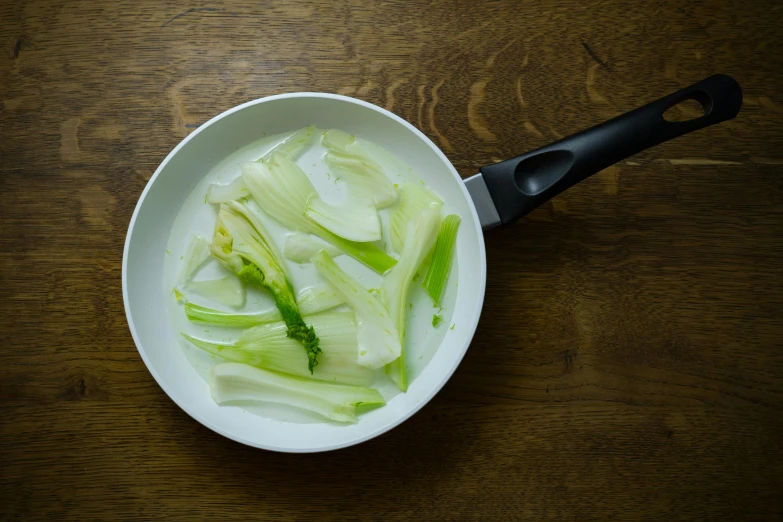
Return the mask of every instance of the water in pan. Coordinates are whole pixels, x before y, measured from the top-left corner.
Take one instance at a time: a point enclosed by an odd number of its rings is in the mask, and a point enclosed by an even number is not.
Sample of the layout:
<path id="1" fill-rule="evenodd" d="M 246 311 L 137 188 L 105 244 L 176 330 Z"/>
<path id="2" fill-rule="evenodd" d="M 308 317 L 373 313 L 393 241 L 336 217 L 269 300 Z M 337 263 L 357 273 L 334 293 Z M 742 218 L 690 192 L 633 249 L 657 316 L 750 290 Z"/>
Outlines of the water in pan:
<path id="1" fill-rule="evenodd" d="M 178 333 L 183 332 L 196 337 L 230 343 L 237 338 L 240 330 L 192 324 L 188 321 L 172 290 L 177 283 L 186 250 L 193 236 L 197 234 L 211 240 L 217 213 L 217 206 L 205 202 L 205 195 L 210 183 L 226 184 L 240 175 L 240 167 L 244 162 L 256 160 L 292 133 L 287 133 L 261 139 L 235 152 L 217 164 L 193 190 L 177 216 L 169 237 L 164 265 L 163 296 L 166 300 L 168 319 L 190 364 L 204 380 L 208 381 L 210 367 L 223 361 L 189 345 Z M 409 304 L 406 320 L 406 357 L 411 382 L 422 371 L 440 345 L 450 325 L 457 292 L 458 269 L 456 255 L 442 301 L 442 310 L 435 309 L 418 280 L 412 283 L 408 298 Z M 322 198 L 329 203 L 338 204 L 345 200 L 346 186 L 329 174 L 323 159 L 326 150 L 318 142 L 296 162 L 308 175 Z M 393 183 L 422 183 L 421 178 L 401 160 L 376 144 L 362 141 Z M 286 422 L 326 422 L 321 416 L 282 405 L 260 403 L 242 405 L 247 412 Z M 335 262 L 367 288 L 380 288 L 382 277 L 347 255 L 336 257 Z M 295 290 L 322 282 L 313 266 L 284 260 Z M 275 306 L 268 293 L 248 288 L 246 302 L 242 312 L 256 312 Z M 385 374 L 379 369 L 374 386 L 379 389 L 388 403 L 400 392 Z M 196 275 L 195 280 L 216 279 L 229 273 L 211 258 Z M 281 252 L 289 230 L 269 217 L 264 222 Z M 195 295 L 188 295 L 189 301 L 213 308 L 230 309 Z M 384 237 L 387 237 L 388 210 L 381 210 Z M 444 319 L 436 328 L 432 326 L 432 316 L 437 313 Z M 444 215 L 450 213 L 449 201 L 444 201 Z"/>

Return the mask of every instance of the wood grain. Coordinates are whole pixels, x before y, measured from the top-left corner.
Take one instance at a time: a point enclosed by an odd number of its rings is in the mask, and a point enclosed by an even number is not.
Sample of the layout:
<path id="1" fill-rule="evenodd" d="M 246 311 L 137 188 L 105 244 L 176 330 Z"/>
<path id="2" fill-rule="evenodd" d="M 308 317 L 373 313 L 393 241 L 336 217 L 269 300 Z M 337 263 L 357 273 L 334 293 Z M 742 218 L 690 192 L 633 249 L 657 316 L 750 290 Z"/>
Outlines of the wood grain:
<path id="1" fill-rule="evenodd" d="M 5 519 L 174 519 L 361 520 L 644 519 L 779 520 L 783 515 L 783 44 L 783 9 L 774 1 L 454 1 L 128 1 L 3 0 L 0 4 L 0 426 L 0 512 Z M 651 149 L 582 183 L 509 228 L 488 233 L 488 285 L 484 315 L 466 359 L 443 391 L 417 415 L 392 432 L 354 448 L 320 455 L 283 455 L 246 448 L 208 431 L 177 408 L 154 382 L 135 350 L 123 314 L 120 274 L 124 234 L 137 199 L 158 164 L 179 141 L 210 117 L 241 102 L 276 93 L 307 90 L 345 93 L 383 106 L 415 124 L 441 147 L 464 177 L 481 166 L 538 147 L 717 72 L 733 75 L 744 88 L 745 105 L 738 119 Z"/>

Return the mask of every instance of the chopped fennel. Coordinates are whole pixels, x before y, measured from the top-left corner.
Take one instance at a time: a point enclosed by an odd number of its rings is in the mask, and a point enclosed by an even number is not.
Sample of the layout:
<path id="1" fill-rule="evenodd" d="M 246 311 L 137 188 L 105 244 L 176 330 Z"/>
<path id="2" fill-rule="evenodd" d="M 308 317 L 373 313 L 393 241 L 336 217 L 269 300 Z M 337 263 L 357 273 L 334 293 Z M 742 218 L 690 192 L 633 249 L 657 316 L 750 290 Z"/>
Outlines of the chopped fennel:
<path id="1" fill-rule="evenodd" d="M 358 242 L 368 242 L 381 240 L 381 222 L 376 207 L 347 199 L 348 204 L 337 206 L 329 205 L 319 197 L 311 197 L 308 201 L 305 214 L 314 221 L 328 230 L 345 239 Z"/>
<path id="2" fill-rule="evenodd" d="M 220 304 L 234 308 L 241 307 L 244 303 L 246 294 L 245 289 L 239 280 L 236 275 L 231 274 L 222 278 L 209 280 L 193 281 L 186 283 L 185 288 L 188 293 L 194 293 Z"/>
<path id="3" fill-rule="evenodd" d="M 301 289 L 297 296 L 297 302 L 303 314 L 312 314 L 330 309 L 345 304 L 344 300 L 340 294 L 336 292 L 332 285 L 326 284 L 319 284 Z"/>
<path id="4" fill-rule="evenodd" d="M 208 340 L 196 339 L 182 332 L 183 337 L 195 346 L 211 354 L 230 361 L 242 363 L 274 371 L 325 381 L 364 386 L 370 385 L 374 379 L 374 371 L 358 364 L 356 360 L 357 340 L 353 312 L 331 312 L 306 317 L 319 333 L 320 345 L 322 352 L 319 356 L 319 362 L 311 375 L 307 369 L 307 356 L 297 345 L 296 341 L 287 337 L 285 322 L 273 322 L 245 330 L 236 342 L 231 344 L 218 343 Z"/>
<path id="5" fill-rule="evenodd" d="M 306 325 L 296 302 L 292 286 L 284 269 L 283 261 L 265 228 L 252 210 L 245 204 L 234 201 L 221 204 L 211 247 L 212 254 L 227 268 L 237 274 L 242 282 L 248 285 L 267 290 L 271 293 L 288 329 L 288 335 L 302 343 L 308 356 L 308 365 L 310 372 L 318 364 L 317 357 L 320 352 L 319 340 L 313 328 Z"/>
<path id="6" fill-rule="evenodd" d="M 281 143 L 262 156 L 258 161 L 260 161 L 268 157 L 274 152 L 278 152 L 283 154 L 294 160 L 298 159 L 305 150 L 309 148 L 317 134 L 317 129 L 314 125 L 310 125 L 295 132 L 289 137 Z"/>
<path id="7" fill-rule="evenodd" d="M 242 168 L 242 174 L 246 184 L 253 197 L 268 215 L 290 229 L 315 234 L 379 273 L 384 273 L 395 264 L 395 260 L 382 251 L 375 245 L 347 240 L 326 229 L 305 215 L 310 197 L 317 196 L 314 188 L 304 172 L 289 159 L 281 154 L 272 154 L 267 161 L 245 164 Z"/>
<path id="8" fill-rule="evenodd" d="M 375 156 L 375 146 L 336 129 L 320 133 L 312 126 L 300 129 L 262 155 L 258 160 L 242 165 L 241 175 L 227 184 L 210 184 L 205 200 L 221 205 L 211 245 L 201 236 L 194 237 L 183 257 L 174 296 L 184 307 L 186 316 L 192 323 L 242 329 L 235 341 L 201 339 L 182 334 L 192 345 L 216 357 L 210 383 L 215 402 L 265 401 L 303 408 L 342 422 L 355 421 L 357 404 L 382 405 L 385 399 L 371 386 L 382 366 L 401 390 L 407 390 L 412 353 L 406 353 L 406 320 L 412 282 L 421 279 L 423 288 L 438 306 L 448 280 L 460 217 L 448 216 L 441 222 L 443 201 L 422 182 L 393 184 L 386 175 L 385 155 Z M 334 206 L 321 199 L 307 174 L 295 162 L 312 145 L 316 136 L 322 137 L 329 179 L 347 190 L 346 202 Z M 345 253 L 384 276 L 379 289 L 367 289 L 349 276 L 355 266 L 341 263 L 345 272 L 331 259 Z M 283 260 L 312 264 L 324 282 L 296 293 Z M 259 311 L 231 310 L 225 306 L 239 307 L 245 300 L 246 285 L 267 289 L 275 300 L 275 307 Z M 194 281 L 194 277 L 211 253 L 233 273 L 226 279 Z M 280 253 L 263 224 L 270 217 L 290 230 Z M 223 305 L 213 307 L 187 302 L 191 291 Z M 382 237 L 379 209 L 388 208 L 388 234 Z M 439 310 L 432 310 L 432 328 L 439 328 L 444 319 Z M 428 335 L 443 335 L 444 331 L 425 329 Z M 297 278 L 306 267 L 292 267 Z"/>
<path id="9" fill-rule="evenodd" d="M 355 137 L 337 129 L 333 129 L 323 132 L 322 143 L 327 149 L 328 153 L 325 160 L 331 172 L 344 181 L 348 187 L 349 193 L 358 198 L 371 200 L 374 206 L 379 209 L 387 207 L 397 201 L 398 195 L 393 185 L 384 173 L 382 167 L 376 163 L 372 156 Z"/>
<path id="10" fill-rule="evenodd" d="M 333 420 L 343 422 L 354 422 L 356 418 L 356 405 L 384 405 L 385 401 L 378 391 L 372 388 L 322 382 L 273 372 L 238 363 L 225 363 L 212 367 L 210 378 L 210 388 L 213 399 L 219 404 L 241 401 L 258 401 L 284 404 L 312 411 Z"/>
<path id="11" fill-rule="evenodd" d="M 179 285 L 190 281 L 198 270 L 210 256 L 210 245 L 208 240 L 199 235 L 194 235 L 187 247 L 184 264 L 179 279 Z"/>
<path id="12" fill-rule="evenodd" d="M 353 310 L 356 316 L 358 344 L 358 363 L 369 368 L 379 368 L 397 359 L 402 351 L 401 338 L 394 321 L 393 317 L 381 301 L 340 269 L 325 251 L 319 251 L 311 260 L 320 275 L 329 283 Z"/>
<path id="13" fill-rule="evenodd" d="M 192 323 L 230 328 L 245 328 L 275 321 L 283 319 L 279 311 L 275 308 L 253 313 L 241 313 L 227 312 L 198 305 L 187 301 L 184 305 L 185 315 Z"/>
<path id="14" fill-rule="evenodd" d="M 255 170 L 263 170 L 264 165 L 280 181 L 284 178 L 291 190 L 297 192 L 297 200 L 291 200 L 294 205 L 305 203 L 299 210 L 317 224 L 336 235 L 349 241 L 364 242 L 375 241 L 381 238 L 380 220 L 376 210 L 372 205 L 350 198 L 341 207 L 328 204 L 321 199 L 307 176 L 295 162 L 288 157 L 279 153 L 273 153 L 261 162 L 261 167 Z M 268 186 L 267 191 L 272 189 Z M 285 200 L 280 202 L 286 204 Z"/>
<path id="15" fill-rule="evenodd" d="M 423 286 L 432 299 L 435 305 L 439 306 L 444 287 L 450 271 L 451 264 L 455 242 L 460 222 L 459 216 L 452 214 L 445 217 L 441 225 L 437 238 L 431 262 L 423 282 Z"/>
<path id="16" fill-rule="evenodd" d="M 295 160 L 305 150 L 310 146 L 317 133 L 316 127 L 312 125 L 298 130 L 288 138 L 263 155 L 258 161 L 263 159 L 273 152 L 276 151 L 283 153 Z M 240 199 L 249 196 L 250 194 L 241 175 L 226 185 L 213 183 L 209 186 L 206 198 L 209 203 L 218 204 Z"/>
<path id="17" fill-rule="evenodd" d="M 345 132 L 338 129 L 332 129 L 322 132 L 322 144 L 329 150 L 335 152 L 340 152 L 345 154 L 349 154 L 346 150 L 352 146 L 356 146 L 355 137 Z M 354 152 L 362 153 L 361 149 Z"/>
<path id="18" fill-rule="evenodd" d="M 298 263 L 309 263 L 311 258 L 320 250 L 325 250 L 332 258 L 343 254 L 343 251 L 313 235 L 300 232 L 293 232 L 287 236 L 283 251 L 285 258 Z"/>
<path id="19" fill-rule="evenodd" d="M 210 184 L 207 193 L 207 200 L 209 203 L 218 204 L 240 199 L 249 196 L 250 194 L 241 176 L 239 176 L 229 183 L 225 185 L 214 183 Z"/>
<path id="20" fill-rule="evenodd" d="M 381 296 L 383 301 L 394 320 L 397 327 L 402 348 L 400 357 L 388 367 L 388 372 L 392 379 L 403 392 L 407 389 L 408 382 L 405 361 L 404 339 L 405 335 L 405 318 L 407 297 L 410 284 L 416 274 L 419 267 L 435 242 L 440 222 L 440 208 L 426 208 L 418 213 L 408 225 L 405 244 L 398 263 L 384 278 L 381 290 Z"/>
<path id="21" fill-rule="evenodd" d="M 351 196 L 360 200 L 370 201 L 374 207 L 378 209 L 386 208 L 397 201 L 398 195 L 393 185 L 380 168 L 376 164 L 364 159 L 343 156 L 338 154 L 327 154 L 325 160 L 331 172 L 345 183 Z"/>
<path id="22" fill-rule="evenodd" d="M 378 165 L 369 159 L 350 155 L 346 156 L 341 153 L 335 151 L 326 155 L 325 160 L 331 172 L 345 183 L 351 196 L 358 199 L 371 202 L 375 208 L 380 209 L 387 207 L 397 201 L 398 195 L 393 185 Z"/>
<path id="23" fill-rule="evenodd" d="M 426 187 L 411 183 L 405 183 L 399 188 L 400 194 L 400 200 L 389 212 L 389 234 L 392 247 L 395 252 L 401 253 L 406 240 L 408 225 L 419 212 L 427 208 L 441 209 L 444 203 L 436 194 Z"/>
<path id="24" fill-rule="evenodd" d="M 220 304 L 233 307 L 239 307 L 243 305 L 245 298 L 245 290 L 238 279 L 233 274 L 220 279 L 193 281 L 194 276 L 198 270 L 210 256 L 210 243 L 202 236 L 194 235 L 187 248 L 179 278 L 179 284 L 174 290 L 175 296 L 178 302 L 185 302 L 187 293 L 195 293 Z"/>
<path id="25" fill-rule="evenodd" d="M 209 308 L 191 303 L 185 303 L 184 307 L 187 318 L 193 323 L 231 328 L 245 328 L 275 321 L 281 321 L 282 317 L 279 310 L 275 308 L 253 313 L 242 313 L 226 312 Z M 303 316 L 314 314 L 328 310 L 344 304 L 343 300 L 329 284 L 304 288 L 297 294 L 297 303 Z"/>
<path id="26" fill-rule="evenodd" d="M 288 228 L 296 230 L 300 228 L 305 230 L 313 225 L 304 215 L 309 197 L 316 193 L 314 188 L 305 174 L 299 169 L 294 169 L 293 175 L 288 176 L 280 172 L 280 169 L 266 161 L 247 163 L 242 166 L 242 176 L 253 197 L 265 212 Z M 275 154 L 269 160 L 278 158 Z"/>

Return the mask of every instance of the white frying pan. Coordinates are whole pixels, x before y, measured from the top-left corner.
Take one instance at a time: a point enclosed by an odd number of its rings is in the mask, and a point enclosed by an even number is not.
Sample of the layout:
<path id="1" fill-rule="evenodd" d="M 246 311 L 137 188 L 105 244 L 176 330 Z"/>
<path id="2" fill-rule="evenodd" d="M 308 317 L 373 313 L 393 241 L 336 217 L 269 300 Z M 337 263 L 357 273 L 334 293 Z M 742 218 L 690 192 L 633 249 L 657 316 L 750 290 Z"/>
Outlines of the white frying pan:
<path id="1" fill-rule="evenodd" d="M 349 446 L 372 438 L 396 426 L 415 413 L 439 391 L 458 366 L 472 339 L 482 308 L 486 276 L 486 262 L 482 229 L 508 224 L 579 181 L 631 155 L 662 142 L 737 116 L 743 96 L 735 80 L 718 75 L 588 130 L 519 157 L 480 169 L 480 173 L 463 181 L 444 154 L 429 139 L 409 123 L 378 106 L 347 97 L 320 93 L 294 93 L 268 97 L 243 104 L 215 117 L 181 142 L 164 160 L 143 191 L 130 222 L 124 251 L 122 276 L 124 304 L 131 333 L 144 362 L 163 390 L 183 409 L 201 423 L 224 436 L 255 447 L 288 452 L 317 452 Z M 391 397 L 386 406 L 361 415 L 356 425 L 286 422 L 248 413 L 236 406 L 218 406 L 211 400 L 206 382 L 186 358 L 167 317 L 163 279 L 166 245 L 175 219 L 188 196 L 217 163 L 258 138 L 290 131 L 311 124 L 323 129 L 338 128 L 377 143 L 409 164 L 444 200 L 447 212 L 461 215 L 454 267 L 449 284 L 454 286 L 455 298 L 449 308 L 446 333 L 421 365 L 415 366 L 408 392 Z M 661 117 L 668 108 L 686 99 L 698 100 L 706 114 L 686 122 L 668 122 Z M 426 333 L 408 330 L 408 338 Z"/>

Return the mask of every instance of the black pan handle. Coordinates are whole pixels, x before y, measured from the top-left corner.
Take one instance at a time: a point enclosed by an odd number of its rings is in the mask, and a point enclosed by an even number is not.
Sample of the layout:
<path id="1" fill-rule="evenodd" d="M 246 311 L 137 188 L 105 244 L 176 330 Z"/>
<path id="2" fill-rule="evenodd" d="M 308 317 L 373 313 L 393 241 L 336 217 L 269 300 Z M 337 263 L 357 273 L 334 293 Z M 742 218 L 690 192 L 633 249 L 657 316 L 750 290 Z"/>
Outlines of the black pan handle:
<path id="1" fill-rule="evenodd" d="M 742 106 L 742 90 L 735 80 L 725 75 L 714 75 L 700 82 L 601 124 L 521 156 L 479 169 L 480 170 L 503 225 L 511 223 L 568 188 L 605 168 L 646 149 L 693 131 L 734 118 Z M 671 107 L 689 98 L 700 102 L 705 114 L 689 121 L 671 122 L 664 119 L 663 114 Z"/>

